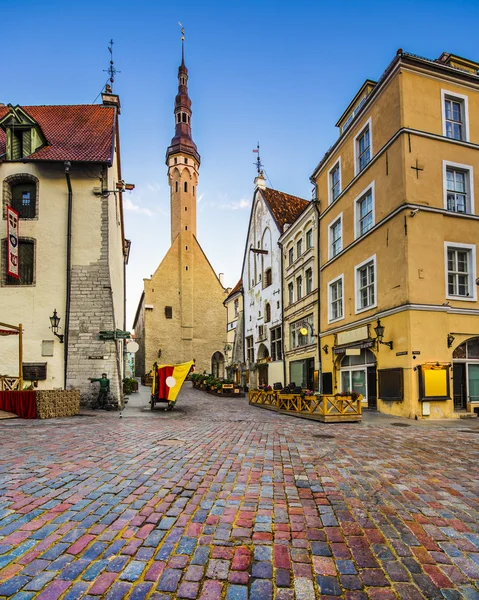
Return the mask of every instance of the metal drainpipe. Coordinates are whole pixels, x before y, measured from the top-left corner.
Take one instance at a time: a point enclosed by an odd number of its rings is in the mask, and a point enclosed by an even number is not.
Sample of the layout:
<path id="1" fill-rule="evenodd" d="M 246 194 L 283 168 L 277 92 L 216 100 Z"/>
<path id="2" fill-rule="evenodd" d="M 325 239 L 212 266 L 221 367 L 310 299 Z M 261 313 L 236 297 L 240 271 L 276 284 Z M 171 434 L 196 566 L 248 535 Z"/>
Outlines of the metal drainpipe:
<path id="1" fill-rule="evenodd" d="M 281 278 L 280 291 L 281 313 L 281 317 L 282 339 L 282 347 L 283 369 L 283 386 L 287 385 L 286 384 L 286 359 L 284 350 L 285 346 L 284 341 L 285 332 L 284 323 L 284 313 L 283 290 L 283 249 L 282 245 L 278 240 L 278 244 L 280 248 L 280 268 Z"/>
<path id="2" fill-rule="evenodd" d="M 64 163 L 66 181 L 68 190 L 67 229 L 67 254 L 66 277 L 66 297 L 64 341 L 64 387 L 66 390 L 67 382 L 68 354 L 69 332 L 70 311 L 71 297 L 71 248 L 72 226 L 72 196 L 73 198 L 70 176 L 71 163 L 68 161 Z"/>
<path id="3" fill-rule="evenodd" d="M 322 383 L 320 378 L 322 374 L 321 344 L 321 340 L 320 336 L 321 330 L 321 308 L 320 293 L 321 289 L 320 282 L 320 267 L 321 263 L 320 258 L 320 213 L 318 205 L 318 197 L 313 199 L 314 206 L 316 210 L 318 218 L 317 227 L 317 269 L 318 301 L 318 313 L 317 317 L 318 321 L 318 335 L 317 339 L 318 347 L 319 369 L 318 378 L 318 391 L 322 391 Z"/>

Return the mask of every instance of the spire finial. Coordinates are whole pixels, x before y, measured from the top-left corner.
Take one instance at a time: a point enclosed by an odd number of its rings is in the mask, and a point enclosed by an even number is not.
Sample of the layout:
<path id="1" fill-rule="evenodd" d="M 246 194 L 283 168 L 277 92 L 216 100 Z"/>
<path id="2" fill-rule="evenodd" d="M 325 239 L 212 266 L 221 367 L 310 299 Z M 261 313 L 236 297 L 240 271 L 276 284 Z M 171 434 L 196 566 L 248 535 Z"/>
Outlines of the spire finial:
<path id="1" fill-rule="evenodd" d="M 253 152 L 258 154 L 257 159 L 253 164 L 256 166 L 258 174 L 259 176 L 262 172 L 263 164 L 262 165 L 259 153 L 260 148 L 259 141 L 258 141 L 256 149 L 253 149 Z"/>
<path id="2" fill-rule="evenodd" d="M 181 33 L 182 49 L 182 65 L 184 65 L 184 46 L 185 34 L 185 30 L 182 24 L 178 20 L 178 23 L 181 29 Z"/>
<path id="3" fill-rule="evenodd" d="M 113 46 L 114 42 L 112 38 L 109 43 L 108 48 L 110 55 L 110 61 L 109 68 L 103 71 L 108 73 L 110 77 L 108 81 L 111 82 L 106 84 L 105 89 L 106 92 L 111 93 L 113 89 L 113 85 L 115 78 L 116 73 L 122 72 L 118 70 L 114 67 L 113 54 Z"/>

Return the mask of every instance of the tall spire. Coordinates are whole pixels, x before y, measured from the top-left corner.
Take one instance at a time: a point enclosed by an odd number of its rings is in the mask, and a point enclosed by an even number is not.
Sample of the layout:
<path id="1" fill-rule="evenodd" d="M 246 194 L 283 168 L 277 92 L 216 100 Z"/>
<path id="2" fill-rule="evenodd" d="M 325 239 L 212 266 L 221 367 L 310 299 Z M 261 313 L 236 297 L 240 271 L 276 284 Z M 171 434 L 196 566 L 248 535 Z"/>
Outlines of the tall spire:
<path id="1" fill-rule="evenodd" d="M 182 44 L 182 61 L 178 71 L 178 94 L 176 95 L 174 112 L 175 118 L 175 135 L 172 139 L 171 143 L 167 150 L 166 157 L 167 165 L 170 155 L 177 153 L 185 153 L 190 155 L 200 162 L 200 156 L 191 135 L 191 101 L 188 94 L 188 70 L 185 65 L 184 58 L 184 29 L 180 23 L 182 36 L 181 38 Z"/>

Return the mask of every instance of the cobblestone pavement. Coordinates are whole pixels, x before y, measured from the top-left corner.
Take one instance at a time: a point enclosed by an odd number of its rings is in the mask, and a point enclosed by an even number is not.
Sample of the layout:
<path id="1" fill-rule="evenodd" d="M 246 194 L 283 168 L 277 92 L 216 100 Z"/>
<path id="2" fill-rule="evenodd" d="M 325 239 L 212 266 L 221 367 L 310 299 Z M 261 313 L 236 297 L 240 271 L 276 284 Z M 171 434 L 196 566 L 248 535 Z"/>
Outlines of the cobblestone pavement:
<path id="1" fill-rule="evenodd" d="M 121 420 L 116 412 L 49 421 L 1 421 L 0 494 L 0 597 L 18 600 L 96 598 L 238 600 L 345 598 L 350 600 L 402 598 L 479 599 L 478 432 L 474 425 L 462 424 L 453 429 L 440 426 L 400 428 L 378 418 L 374 423 L 327 425 L 276 414 L 248 406 L 246 399 L 219 399 L 191 389 L 188 384 L 179 397 L 178 411 L 149 413 L 130 405 Z"/>

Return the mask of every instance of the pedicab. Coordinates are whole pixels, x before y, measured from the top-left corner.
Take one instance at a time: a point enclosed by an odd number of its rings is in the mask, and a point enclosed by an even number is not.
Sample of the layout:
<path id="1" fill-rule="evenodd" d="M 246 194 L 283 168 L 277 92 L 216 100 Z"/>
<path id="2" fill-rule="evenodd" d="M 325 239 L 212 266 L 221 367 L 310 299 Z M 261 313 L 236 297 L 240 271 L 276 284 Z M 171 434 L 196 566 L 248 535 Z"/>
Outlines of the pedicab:
<path id="1" fill-rule="evenodd" d="M 156 403 L 167 403 L 165 410 L 172 410 L 175 405 L 177 396 L 188 374 L 192 371 L 194 371 L 195 361 L 193 360 L 188 362 L 175 365 L 158 365 L 156 362 L 151 373 L 152 377 L 152 382 L 150 407 L 153 411 Z"/>

